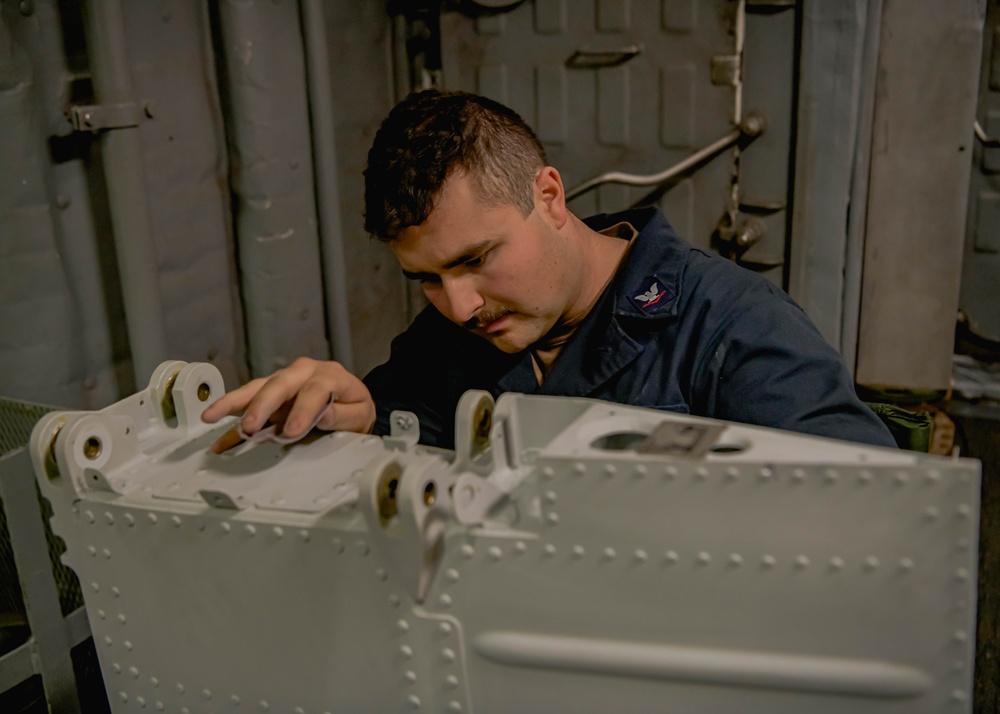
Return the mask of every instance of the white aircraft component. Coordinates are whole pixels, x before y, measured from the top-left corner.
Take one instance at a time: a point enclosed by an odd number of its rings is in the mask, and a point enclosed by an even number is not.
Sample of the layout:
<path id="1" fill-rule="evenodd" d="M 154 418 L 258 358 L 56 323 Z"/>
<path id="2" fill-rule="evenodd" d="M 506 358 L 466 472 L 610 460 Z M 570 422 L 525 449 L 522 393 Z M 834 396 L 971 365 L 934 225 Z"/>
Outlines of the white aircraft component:
<path id="1" fill-rule="evenodd" d="M 207 447 L 234 422 L 208 426 L 199 420 L 205 405 L 225 392 L 220 374 L 212 365 L 169 362 L 159 366 L 147 389 L 100 412 L 54 412 L 37 424 L 30 444 L 40 487 L 54 506 L 53 528 L 67 543 L 66 561 L 79 575 L 113 711 L 230 712 L 594 712 L 924 713 L 970 711 L 976 582 L 979 464 L 973 460 L 933 457 L 583 399 L 516 395 L 466 394 L 458 408 L 455 453 L 416 445 L 420 427 L 412 413 L 396 412 L 388 438 L 341 433 L 310 436 L 299 444 L 247 443 L 219 456 Z"/>

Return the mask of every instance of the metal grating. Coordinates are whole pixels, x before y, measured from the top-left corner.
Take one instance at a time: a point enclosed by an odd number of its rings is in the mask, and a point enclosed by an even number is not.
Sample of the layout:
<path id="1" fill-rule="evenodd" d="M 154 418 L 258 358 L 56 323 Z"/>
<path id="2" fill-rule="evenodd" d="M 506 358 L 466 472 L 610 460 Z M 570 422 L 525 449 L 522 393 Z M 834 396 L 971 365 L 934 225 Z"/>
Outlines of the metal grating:
<path id="1" fill-rule="evenodd" d="M 55 408 L 46 406 L 0 397 L 0 458 L 26 445 L 35 424 L 42 416 Z M 63 541 L 52 533 L 49 522 L 52 513 L 51 504 L 39 494 L 38 495 L 53 572 L 58 588 L 62 613 L 64 617 L 84 604 L 77 576 L 59 560 L 66 549 Z M 15 565 L 2 502 L 0 502 L 0 615 L 24 615 L 25 611 Z"/>

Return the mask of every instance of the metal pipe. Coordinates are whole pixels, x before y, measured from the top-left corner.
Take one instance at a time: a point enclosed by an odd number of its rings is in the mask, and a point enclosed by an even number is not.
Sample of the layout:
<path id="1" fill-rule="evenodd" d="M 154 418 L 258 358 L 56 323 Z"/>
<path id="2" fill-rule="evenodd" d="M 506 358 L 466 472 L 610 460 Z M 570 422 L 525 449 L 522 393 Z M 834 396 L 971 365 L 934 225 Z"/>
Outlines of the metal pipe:
<path id="1" fill-rule="evenodd" d="M 159 288 L 158 265 L 153 240 L 138 126 L 102 131 L 99 136 L 104 163 L 116 254 L 118 263 L 134 375 L 137 383 L 142 383 L 166 357 L 165 327 Z M 93 0 L 85 4 L 86 38 L 96 102 L 103 104 L 129 104 L 135 102 L 130 73 L 121 4 L 119 0 Z"/>
<path id="2" fill-rule="evenodd" d="M 860 82 L 862 88 L 858 110 L 859 114 L 854 151 L 854 166 L 850 191 L 844 271 L 843 306 L 840 341 L 840 350 L 850 373 L 854 375 L 856 366 L 862 295 L 863 261 L 866 232 L 869 184 L 875 105 L 883 0 L 870 0 L 867 5 L 867 13 Z"/>
<path id="3" fill-rule="evenodd" d="M 660 185 L 684 174 L 696 166 L 738 143 L 743 138 L 753 139 L 762 134 L 766 126 L 763 117 L 752 112 L 738 127 L 714 142 L 693 153 L 678 163 L 659 173 L 650 175 L 639 175 L 620 172 L 607 172 L 584 182 L 567 191 L 565 200 L 569 201 L 599 186 L 609 183 L 615 183 L 640 187 Z"/>
<path id="4" fill-rule="evenodd" d="M 332 346 L 333 355 L 348 371 L 353 371 L 353 354 L 347 284 L 346 257 L 341 218 L 334 114 L 330 70 L 331 60 L 327 42 L 325 13 L 322 0 L 300 0 L 301 18 L 305 48 L 308 95 L 314 155 L 314 170 L 327 327 Z"/>

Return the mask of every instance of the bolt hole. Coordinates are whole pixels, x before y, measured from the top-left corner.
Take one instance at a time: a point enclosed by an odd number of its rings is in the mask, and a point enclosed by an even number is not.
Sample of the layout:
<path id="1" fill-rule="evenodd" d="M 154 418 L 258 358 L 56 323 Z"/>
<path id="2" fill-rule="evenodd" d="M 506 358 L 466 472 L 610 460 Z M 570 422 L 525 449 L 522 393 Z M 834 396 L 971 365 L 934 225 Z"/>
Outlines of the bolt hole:
<path id="1" fill-rule="evenodd" d="M 426 506 L 432 506 L 436 500 L 436 486 L 434 482 L 430 481 L 425 486 L 423 493 L 423 501 Z"/>
<path id="2" fill-rule="evenodd" d="M 724 455 L 730 455 L 740 453 L 748 449 L 750 445 L 748 442 L 740 442 L 718 443 L 711 447 L 710 451 L 715 454 Z"/>
<path id="3" fill-rule="evenodd" d="M 92 436 L 86 440 L 83 446 L 83 452 L 85 457 L 89 460 L 95 460 L 101 455 L 102 449 L 102 443 L 100 439 Z"/>
<path id="4" fill-rule="evenodd" d="M 603 435 L 594 440 L 591 444 L 591 448 L 602 450 L 619 451 L 624 451 L 633 450 L 642 442 L 647 438 L 647 434 L 640 432 L 633 432 L 615 432 Z"/>
<path id="5" fill-rule="evenodd" d="M 206 383 L 201 383 L 197 390 L 197 398 L 202 402 L 206 402 L 211 395 L 211 390 L 210 386 Z"/>

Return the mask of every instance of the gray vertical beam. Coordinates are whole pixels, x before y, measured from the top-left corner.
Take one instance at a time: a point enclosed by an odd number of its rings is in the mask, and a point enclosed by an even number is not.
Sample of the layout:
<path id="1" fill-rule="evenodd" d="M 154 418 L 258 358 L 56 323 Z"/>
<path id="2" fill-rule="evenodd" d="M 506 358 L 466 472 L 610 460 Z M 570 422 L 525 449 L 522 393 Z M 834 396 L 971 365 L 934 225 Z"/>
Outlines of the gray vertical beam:
<path id="1" fill-rule="evenodd" d="M 138 126 L 101 132 L 100 139 L 105 171 L 132 360 L 137 382 L 143 382 L 167 356 L 163 313 L 159 289 L 158 264 L 153 243 Z M 120 0 L 93 0 L 85 4 L 87 46 L 96 101 L 104 105 L 135 103 Z"/>
<path id="2" fill-rule="evenodd" d="M 24 596 L 35 653 L 35 668 L 41 675 L 47 701 L 51 712 L 75 714 L 81 711 L 70 651 L 72 644 L 66 622 L 63 617 L 48 550 L 31 461 L 26 450 L 21 448 L 0 457 L 0 500 L 4 505 L 14 557 Z"/>
<path id="3" fill-rule="evenodd" d="M 328 331 L 332 344 L 333 357 L 352 372 L 354 364 L 347 285 L 346 258 L 340 207 L 334 107 L 330 74 L 331 59 L 328 47 L 326 19 L 322 0 L 299 0 L 306 56 L 310 115 L 314 153 L 314 168 L 322 259 L 324 291 Z"/>
<path id="4" fill-rule="evenodd" d="M 830 344 L 840 346 L 843 314 L 844 273 L 852 180 L 855 176 L 857 131 L 863 84 L 861 71 L 866 32 L 867 0 L 805 0 L 802 6 L 801 46 L 796 151 L 788 292 L 807 312 Z"/>
<path id="5" fill-rule="evenodd" d="M 985 4 L 979 0 L 884 0 L 874 123 L 856 379 L 860 384 L 918 390 L 944 390 L 950 385 L 952 349 L 957 310 L 968 195 L 972 132 L 976 106 Z"/>
<path id="6" fill-rule="evenodd" d="M 303 44 L 298 4 L 225 0 L 218 7 L 227 82 L 222 90 L 229 100 L 226 122 L 230 148 L 231 183 L 237 199 L 235 227 L 251 369 L 255 376 L 269 374 L 299 356 L 329 358 L 325 329 L 320 245 L 318 235 Z"/>

